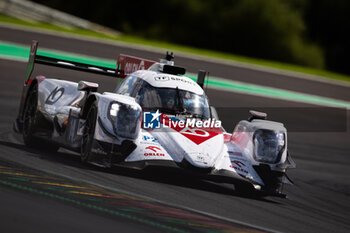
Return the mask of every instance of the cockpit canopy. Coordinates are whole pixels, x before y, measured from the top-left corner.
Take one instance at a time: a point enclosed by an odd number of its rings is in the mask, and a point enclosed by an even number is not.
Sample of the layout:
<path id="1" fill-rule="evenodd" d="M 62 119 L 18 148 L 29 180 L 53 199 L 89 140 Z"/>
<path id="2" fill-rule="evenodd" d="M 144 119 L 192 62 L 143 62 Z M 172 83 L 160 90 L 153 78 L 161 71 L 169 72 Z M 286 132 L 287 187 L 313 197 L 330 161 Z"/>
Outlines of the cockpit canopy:
<path id="1" fill-rule="evenodd" d="M 136 102 L 139 103 L 143 110 L 148 111 L 158 110 L 163 113 L 176 115 L 177 114 L 190 115 L 197 118 L 208 119 L 210 118 L 210 111 L 207 98 L 204 92 L 201 94 L 195 93 L 188 90 L 179 89 L 178 87 L 174 88 L 162 87 L 155 87 L 151 85 L 143 79 L 135 75 L 131 75 L 127 77 L 115 91 L 115 93 L 120 94 L 127 95 L 135 98 Z"/>

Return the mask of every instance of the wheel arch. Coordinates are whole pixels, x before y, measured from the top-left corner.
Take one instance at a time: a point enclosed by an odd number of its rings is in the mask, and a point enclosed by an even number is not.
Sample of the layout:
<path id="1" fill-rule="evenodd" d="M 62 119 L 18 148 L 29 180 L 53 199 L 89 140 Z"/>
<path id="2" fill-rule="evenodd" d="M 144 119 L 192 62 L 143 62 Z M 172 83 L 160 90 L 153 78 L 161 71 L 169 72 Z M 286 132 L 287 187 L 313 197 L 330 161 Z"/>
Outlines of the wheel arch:
<path id="1" fill-rule="evenodd" d="M 23 120 L 25 107 L 27 103 L 27 99 L 28 95 L 33 88 L 38 85 L 38 81 L 35 77 L 31 82 L 23 87 L 21 99 L 17 117 L 14 122 L 13 125 L 13 130 L 18 133 L 22 133 L 23 129 Z"/>
<path id="2" fill-rule="evenodd" d="M 90 94 L 87 98 L 82 107 L 81 113 L 80 116 L 82 119 L 86 119 L 88 113 L 90 108 L 91 108 L 92 104 L 96 101 L 98 101 L 99 97 L 97 94 L 98 93 L 92 93 L 94 94 Z"/>
<path id="3" fill-rule="evenodd" d="M 26 86 L 24 91 L 23 92 L 24 97 L 23 102 L 23 108 L 20 109 L 21 111 L 19 115 L 20 120 L 23 121 L 24 114 L 23 113 L 28 101 L 28 96 L 34 88 L 38 88 L 38 81 L 37 79 L 33 79 L 33 80 L 30 84 Z"/>

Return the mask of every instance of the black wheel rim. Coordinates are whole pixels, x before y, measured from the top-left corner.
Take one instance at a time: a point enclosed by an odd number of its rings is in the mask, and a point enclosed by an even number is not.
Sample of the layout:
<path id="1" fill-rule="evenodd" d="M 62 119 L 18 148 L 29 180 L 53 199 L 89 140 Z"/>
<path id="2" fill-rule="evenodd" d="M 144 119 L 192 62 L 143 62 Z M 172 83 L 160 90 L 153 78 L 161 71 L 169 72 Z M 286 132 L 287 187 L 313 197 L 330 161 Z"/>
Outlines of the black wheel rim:
<path id="1" fill-rule="evenodd" d="M 89 112 L 86 120 L 85 125 L 83 132 L 82 141 L 81 152 L 82 160 L 85 161 L 88 159 L 88 156 L 92 146 L 94 130 L 95 128 L 95 115 L 96 111 L 95 108 L 92 108 Z"/>
<path id="2" fill-rule="evenodd" d="M 27 103 L 25 109 L 24 114 L 23 129 L 23 133 L 25 137 L 29 137 L 31 134 L 33 130 L 33 126 L 35 121 L 35 117 L 37 105 L 37 97 L 36 92 L 37 91 L 33 90 L 30 95 Z"/>

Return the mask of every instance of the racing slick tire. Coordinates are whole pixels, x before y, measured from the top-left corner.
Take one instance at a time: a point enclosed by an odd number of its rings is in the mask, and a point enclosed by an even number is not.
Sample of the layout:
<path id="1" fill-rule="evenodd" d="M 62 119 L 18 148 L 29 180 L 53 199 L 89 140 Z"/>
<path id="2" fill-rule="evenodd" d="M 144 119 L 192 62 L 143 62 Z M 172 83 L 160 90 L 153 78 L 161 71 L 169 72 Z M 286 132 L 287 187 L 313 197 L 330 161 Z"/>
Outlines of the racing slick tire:
<path id="1" fill-rule="evenodd" d="M 23 114 L 23 140 L 25 145 L 31 148 L 33 148 L 50 152 L 57 152 L 58 148 L 60 147 L 49 142 L 43 142 L 43 140 L 39 138 L 34 136 L 34 134 L 37 129 L 37 127 L 39 119 L 37 112 L 38 95 L 37 92 L 37 85 L 34 85 L 28 93 L 26 102 Z"/>
<path id="2" fill-rule="evenodd" d="M 92 153 L 91 151 L 93 143 L 94 135 L 96 126 L 97 112 L 98 114 L 97 104 L 95 101 L 90 108 L 86 118 L 85 125 L 83 132 L 81 147 L 81 161 L 85 163 L 86 162 L 88 162 L 90 158 Z"/>

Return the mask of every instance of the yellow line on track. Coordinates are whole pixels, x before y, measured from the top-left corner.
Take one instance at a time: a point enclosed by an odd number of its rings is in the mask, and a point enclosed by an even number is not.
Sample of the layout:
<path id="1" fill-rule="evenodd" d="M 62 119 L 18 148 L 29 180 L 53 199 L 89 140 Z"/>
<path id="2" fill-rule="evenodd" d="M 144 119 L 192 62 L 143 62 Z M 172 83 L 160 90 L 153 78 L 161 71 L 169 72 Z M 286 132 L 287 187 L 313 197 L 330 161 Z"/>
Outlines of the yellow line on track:
<path id="1" fill-rule="evenodd" d="M 5 174 L 14 175 L 23 176 L 32 177 L 45 178 L 45 177 L 34 175 L 24 173 L 16 172 L 4 171 L 0 171 L 1 174 Z"/>
<path id="2" fill-rule="evenodd" d="M 85 189 L 90 187 L 82 186 L 78 186 L 66 184 L 57 183 L 51 182 L 35 181 L 33 183 L 43 184 L 56 186 L 67 187 L 72 188 Z"/>

